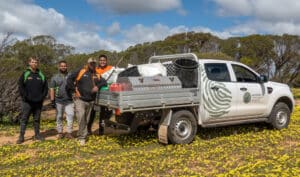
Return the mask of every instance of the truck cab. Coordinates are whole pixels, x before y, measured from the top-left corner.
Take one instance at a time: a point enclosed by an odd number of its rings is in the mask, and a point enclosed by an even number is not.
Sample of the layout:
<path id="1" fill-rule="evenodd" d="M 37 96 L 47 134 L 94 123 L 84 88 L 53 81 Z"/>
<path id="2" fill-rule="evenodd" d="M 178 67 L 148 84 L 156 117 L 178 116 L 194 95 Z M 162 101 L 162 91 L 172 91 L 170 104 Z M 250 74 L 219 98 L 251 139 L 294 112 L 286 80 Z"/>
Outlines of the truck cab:
<path id="1" fill-rule="evenodd" d="M 101 91 L 95 104 L 101 106 L 106 106 L 118 113 L 115 117 L 118 123 L 124 127 L 127 125 L 129 130 L 133 132 L 141 125 L 147 124 L 156 126 L 158 130 L 158 137 L 160 142 L 165 143 L 184 144 L 192 142 L 196 134 L 198 125 L 205 127 L 212 127 L 239 124 L 257 122 L 267 122 L 276 129 L 280 129 L 288 127 L 291 112 L 293 111 L 294 103 L 293 95 L 288 85 L 269 81 L 267 77 L 259 74 L 249 67 L 239 62 L 225 60 L 203 59 L 198 59 L 195 54 L 191 53 L 181 54 L 157 56 L 150 57 L 149 63 L 162 63 L 167 69 L 167 76 L 157 76 L 148 78 L 138 77 L 130 77 L 119 80 L 128 82 L 123 84 L 132 86 L 138 82 L 147 80 L 152 81 L 155 86 L 144 85 L 143 90 L 136 90 L 132 89 L 115 91 Z M 180 87 L 171 87 L 161 82 L 163 80 L 171 83 L 175 80 L 182 83 Z M 178 70 L 178 64 L 186 65 Z M 144 82 L 140 82 L 138 86 L 143 86 Z M 195 66 L 189 66 L 191 62 Z"/>

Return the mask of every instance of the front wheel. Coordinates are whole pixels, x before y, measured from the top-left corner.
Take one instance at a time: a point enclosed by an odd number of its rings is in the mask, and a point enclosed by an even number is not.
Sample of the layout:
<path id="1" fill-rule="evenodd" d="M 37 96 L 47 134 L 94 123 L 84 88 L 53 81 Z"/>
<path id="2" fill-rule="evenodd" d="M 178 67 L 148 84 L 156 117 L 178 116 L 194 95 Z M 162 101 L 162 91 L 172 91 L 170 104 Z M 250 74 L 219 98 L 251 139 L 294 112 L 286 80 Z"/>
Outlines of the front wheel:
<path id="1" fill-rule="evenodd" d="M 193 114 L 189 111 L 185 110 L 181 110 L 173 114 L 170 124 L 168 128 L 168 139 L 174 144 L 187 144 L 193 141 L 194 138 L 197 132 L 197 123 L 195 118 Z"/>
<path id="2" fill-rule="evenodd" d="M 273 128 L 280 130 L 280 129 L 287 128 L 290 121 L 290 116 L 291 112 L 289 108 L 285 103 L 282 102 L 278 102 L 273 108 L 269 118 L 270 118 L 270 122 Z"/>

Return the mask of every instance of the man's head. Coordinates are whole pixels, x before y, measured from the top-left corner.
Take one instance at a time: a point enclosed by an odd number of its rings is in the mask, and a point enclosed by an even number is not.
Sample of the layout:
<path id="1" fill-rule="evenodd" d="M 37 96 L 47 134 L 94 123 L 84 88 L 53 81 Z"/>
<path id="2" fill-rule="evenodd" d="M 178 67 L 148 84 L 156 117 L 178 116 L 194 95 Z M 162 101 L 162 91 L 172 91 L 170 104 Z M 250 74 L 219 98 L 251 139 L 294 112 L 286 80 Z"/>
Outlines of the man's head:
<path id="1" fill-rule="evenodd" d="M 88 59 L 88 65 L 89 69 L 94 70 L 95 70 L 96 66 L 96 62 L 97 63 L 95 58 L 91 57 Z"/>
<path id="2" fill-rule="evenodd" d="M 37 57 L 29 57 L 28 60 L 28 64 L 31 69 L 31 70 L 35 71 L 38 67 L 39 61 Z"/>
<path id="3" fill-rule="evenodd" d="M 67 73 L 67 62 L 63 60 L 64 61 L 59 61 L 58 66 L 60 72 L 63 73 Z"/>
<path id="4" fill-rule="evenodd" d="M 107 56 L 105 55 L 100 55 L 98 59 L 99 63 L 99 67 L 104 68 L 107 66 Z"/>

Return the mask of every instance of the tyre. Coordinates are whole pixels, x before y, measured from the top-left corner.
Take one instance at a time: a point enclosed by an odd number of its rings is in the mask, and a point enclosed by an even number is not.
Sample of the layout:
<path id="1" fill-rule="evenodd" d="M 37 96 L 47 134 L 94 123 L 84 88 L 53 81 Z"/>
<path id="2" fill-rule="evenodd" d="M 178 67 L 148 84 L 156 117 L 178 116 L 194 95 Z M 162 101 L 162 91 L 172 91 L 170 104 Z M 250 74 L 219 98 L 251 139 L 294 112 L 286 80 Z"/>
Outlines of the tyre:
<path id="1" fill-rule="evenodd" d="M 197 132 L 197 123 L 195 118 L 193 114 L 189 111 L 185 110 L 181 110 L 173 114 L 170 124 L 168 127 L 168 138 L 172 144 L 187 144 L 192 142 Z"/>
<path id="2" fill-rule="evenodd" d="M 290 116 L 291 112 L 289 108 L 285 103 L 281 102 L 278 102 L 273 108 L 269 118 L 270 119 L 270 123 L 274 129 L 278 129 L 279 130 L 285 128 L 287 128 L 290 121 Z"/>

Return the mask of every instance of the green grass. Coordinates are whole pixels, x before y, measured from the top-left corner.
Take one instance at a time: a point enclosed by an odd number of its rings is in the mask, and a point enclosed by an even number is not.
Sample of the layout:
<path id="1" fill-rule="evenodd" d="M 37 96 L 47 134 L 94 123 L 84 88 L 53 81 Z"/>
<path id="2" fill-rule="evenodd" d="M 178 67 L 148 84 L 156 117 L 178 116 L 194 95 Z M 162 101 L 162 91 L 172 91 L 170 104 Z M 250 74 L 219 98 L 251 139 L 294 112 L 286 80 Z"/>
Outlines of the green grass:
<path id="1" fill-rule="evenodd" d="M 0 146 L 0 176 L 23 176 L 27 175 L 48 176 L 243 176 L 263 176 L 267 175 L 274 176 L 296 176 L 300 174 L 300 106 L 297 106 L 291 120 L 289 128 L 279 131 L 269 129 L 266 124 L 255 124 L 217 128 L 200 129 L 195 140 L 191 144 L 185 145 L 164 145 L 157 143 L 157 134 L 152 132 L 147 133 L 130 135 L 110 136 L 91 136 L 86 146 L 80 147 L 76 140 L 48 140 L 44 142 L 35 142 L 31 144 L 23 145 L 6 145 Z M 55 121 L 48 120 L 42 123 L 44 131 L 45 130 L 55 127 Z M 1 128 L 1 133 L 14 130 L 16 133 L 19 126 L 12 126 L 6 130 Z"/>

